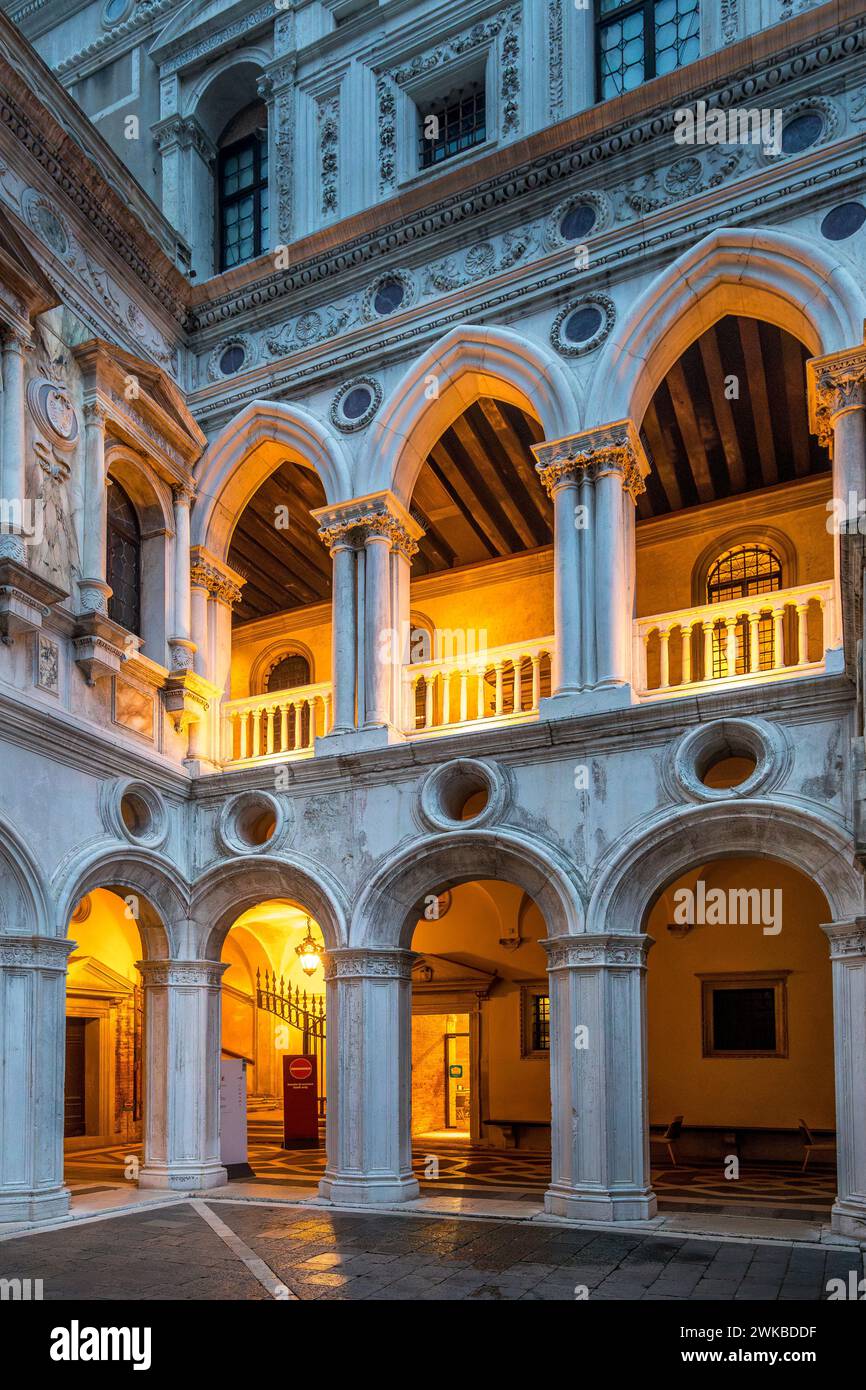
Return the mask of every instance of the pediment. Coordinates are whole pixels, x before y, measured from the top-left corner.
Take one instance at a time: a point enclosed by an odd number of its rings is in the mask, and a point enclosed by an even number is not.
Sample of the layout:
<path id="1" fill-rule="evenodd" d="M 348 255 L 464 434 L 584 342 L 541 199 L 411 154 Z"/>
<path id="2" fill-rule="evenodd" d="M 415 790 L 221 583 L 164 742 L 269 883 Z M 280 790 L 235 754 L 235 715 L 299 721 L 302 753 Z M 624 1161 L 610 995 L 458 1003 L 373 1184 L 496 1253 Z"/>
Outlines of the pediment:
<path id="1" fill-rule="evenodd" d="M 153 363 L 139 358 L 116 345 L 97 338 L 92 338 L 72 349 L 84 376 L 85 402 L 99 402 L 105 408 L 110 424 L 111 432 L 163 465 L 163 472 L 169 481 L 185 481 L 206 445 L 206 437 L 186 406 L 182 394 L 164 371 Z M 131 379 L 135 382 L 134 392 L 128 389 Z"/>
<path id="2" fill-rule="evenodd" d="M 29 331 L 30 320 L 58 304 L 59 298 L 47 276 L 17 231 L 5 210 L 0 206 L 0 319 Z"/>
<path id="3" fill-rule="evenodd" d="M 190 63 L 200 56 L 198 49 L 202 41 L 213 40 L 208 45 L 208 53 L 211 57 L 221 47 L 220 38 L 224 31 L 226 42 L 244 37 L 255 28 L 273 19 L 273 9 L 264 5 L 251 15 L 248 0 L 241 0 L 227 7 L 223 0 L 187 0 L 157 36 L 149 51 L 149 55 L 156 64 L 163 64 L 172 56 L 186 49 L 197 50 L 189 55 Z"/>
<path id="4" fill-rule="evenodd" d="M 133 994 L 134 987 L 130 981 L 94 956 L 73 954 L 68 960 L 67 990 L 71 993 L 110 996 L 115 997 L 119 995 L 125 996 Z"/>

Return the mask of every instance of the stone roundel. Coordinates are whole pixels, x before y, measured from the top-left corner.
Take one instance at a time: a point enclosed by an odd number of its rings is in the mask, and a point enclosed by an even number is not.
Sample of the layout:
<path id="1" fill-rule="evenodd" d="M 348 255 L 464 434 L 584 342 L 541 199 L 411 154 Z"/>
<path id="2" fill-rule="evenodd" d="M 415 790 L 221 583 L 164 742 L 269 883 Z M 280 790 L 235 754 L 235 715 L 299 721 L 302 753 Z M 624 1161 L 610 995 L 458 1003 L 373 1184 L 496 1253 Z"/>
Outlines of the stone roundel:
<path id="1" fill-rule="evenodd" d="M 374 377 L 363 376 L 345 382 L 338 390 L 331 404 L 330 411 L 330 419 L 337 429 L 345 433 L 352 433 L 365 427 L 374 417 L 381 404 L 383 393 L 381 385 Z M 345 402 L 353 391 L 367 389 L 370 395 L 369 404 L 360 414 L 353 418 L 345 414 Z"/>
<path id="2" fill-rule="evenodd" d="M 227 799 L 221 809 L 215 829 L 218 845 L 224 852 L 232 855 L 266 853 L 272 853 L 283 846 L 294 825 L 294 817 L 291 809 L 285 802 L 265 790 L 252 790 L 239 793 Z"/>
<path id="3" fill-rule="evenodd" d="M 422 782 L 418 796 L 418 809 L 421 820 L 429 828 L 435 830 L 474 829 L 502 820 L 510 802 L 511 788 L 506 773 L 496 764 L 487 760 L 472 758 L 459 758 L 431 769 Z M 461 813 L 464 803 L 477 792 L 486 794 L 485 804 L 477 814 L 465 819 Z"/>
<path id="4" fill-rule="evenodd" d="M 169 826 L 166 806 L 161 794 L 145 781 L 130 779 L 119 779 L 114 782 L 103 784 L 100 797 L 102 818 L 107 830 L 118 838 L 126 840 L 132 844 L 153 849 L 161 847 L 167 838 Z"/>
<path id="5" fill-rule="evenodd" d="M 606 339 L 613 327 L 616 319 L 616 310 L 613 301 L 606 295 L 599 293 L 590 293 L 569 301 L 557 315 L 551 327 L 550 340 L 553 347 L 560 355 L 570 357 L 582 356 L 593 351 Z M 599 318 L 598 328 L 583 340 L 575 341 L 566 336 L 566 328 L 572 316 L 582 310 L 596 310 Z"/>
<path id="6" fill-rule="evenodd" d="M 683 797 L 691 801 L 708 803 L 748 797 L 767 792 L 780 783 L 788 770 L 790 762 L 790 750 L 781 728 L 761 719 L 739 719 L 724 719 L 701 725 L 685 734 L 670 752 L 664 771 L 669 790 L 679 799 Z M 741 782 L 734 786 L 723 788 L 711 788 L 704 783 L 703 774 L 713 760 L 726 757 L 745 757 L 755 760 L 754 770 Z"/>

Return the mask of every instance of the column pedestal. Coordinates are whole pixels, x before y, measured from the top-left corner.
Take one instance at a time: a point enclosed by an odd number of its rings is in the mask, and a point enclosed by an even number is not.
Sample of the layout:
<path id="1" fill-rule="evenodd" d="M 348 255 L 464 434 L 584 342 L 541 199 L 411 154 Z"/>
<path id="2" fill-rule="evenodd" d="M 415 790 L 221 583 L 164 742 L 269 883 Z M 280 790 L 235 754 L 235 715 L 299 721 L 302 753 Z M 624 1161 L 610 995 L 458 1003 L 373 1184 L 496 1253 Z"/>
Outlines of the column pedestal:
<path id="1" fill-rule="evenodd" d="M 837 1196 L 832 1211 L 832 1230 L 841 1235 L 866 1243 L 866 1106 L 864 1102 L 864 1078 L 866 1074 L 866 917 L 853 922 L 825 925 L 823 929 L 829 938 L 833 981 L 834 1040 L 837 1149 Z"/>
<path id="2" fill-rule="evenodd" d="M 346 948 L 329 952 L 324 956 L 327 991 L 328 1044 L 327 1049 L 327 1167 L 318 1192 L 335 1203 L 348 1205 L 389 1204 L 418 1198 L 420 1186 L 412 1174 L 410 1128 L 411 1072 L 411 970 L 415 955 L 404 950 Z"/>
<path id="3" fill-rule="evenodd" d="M 76 945 L 71 940 L 42 937 L 0 936 L 0 1223 L 58 1220 L 68 1214 L 70 1194 L 63 1184 L 64 1147 L 65 995 L 67 957 Z"/>
<path id="4" fill-rule="evenodd" d="M 143 1166 L 139 1178 L 139 1186 L 187 1191 L 211 1188 L 227 1183 L 227 1173 L 220 1160 L 219 1093 L 221 1042 L 221 979 L 227 964 L 210 961 L 146 961 L 137 963 L 144 981 L 147 1076 Z"/>
<path id="5" fill-rule="evenodd" d="M 656 1199 L 650 1184 L 646 1066 L 646 959 L 651 939 L 641 934 L 563 936 L 546 942 L 550 985 L 552 1138 L 551 1186 L 545 1196 L 545 1209 L 550 1214 L 574 1219 L 610 1222 L 648 1220 L 656 1214 Z"/>

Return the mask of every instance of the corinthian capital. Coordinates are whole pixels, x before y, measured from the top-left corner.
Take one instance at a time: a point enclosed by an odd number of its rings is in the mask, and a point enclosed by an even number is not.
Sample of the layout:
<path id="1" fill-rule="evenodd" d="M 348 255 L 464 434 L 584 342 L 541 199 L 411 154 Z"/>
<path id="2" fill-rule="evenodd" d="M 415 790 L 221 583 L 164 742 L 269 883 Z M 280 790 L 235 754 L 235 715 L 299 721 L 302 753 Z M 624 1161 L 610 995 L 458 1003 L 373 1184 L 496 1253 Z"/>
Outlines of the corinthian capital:
<path id="1" fill-rule="evenodd" d="M 649 471 L 649 464 L 633 420 L 627 419 L 579 433 L 556 441 L 542 443 L 532 446 L 539 478 L 550 496 L 562 482 L 579 480 L 586 475 L 592 481 L 606 472 L 618 472 L 621 476 L 623 489 L 635 500 L 645 489 L 644 480 Z"/>
<path id="2" fill-rule="evenodd" d="M 811 359 L 807 364 L 807 381 L 810 429 L 818 438 L 819 442 L 827 448 L 832 441 L 835 418 L 849 410 L 866 408 L 866 343 L 859 346 L 819 358 Z"/>
<path id="3" fill-rule="evenodd" d="M 384 538 L 390 542 L 392 548 L 410 559 L 417 553 L 419 539 L 425 533 L 422 528 L 391 492 L 385 491 L 347 502 L 314 510 L 311 514 L 319 524 L 319 536 L 331 553 L 342 545 L 361 549 L 371 538 Z"/>

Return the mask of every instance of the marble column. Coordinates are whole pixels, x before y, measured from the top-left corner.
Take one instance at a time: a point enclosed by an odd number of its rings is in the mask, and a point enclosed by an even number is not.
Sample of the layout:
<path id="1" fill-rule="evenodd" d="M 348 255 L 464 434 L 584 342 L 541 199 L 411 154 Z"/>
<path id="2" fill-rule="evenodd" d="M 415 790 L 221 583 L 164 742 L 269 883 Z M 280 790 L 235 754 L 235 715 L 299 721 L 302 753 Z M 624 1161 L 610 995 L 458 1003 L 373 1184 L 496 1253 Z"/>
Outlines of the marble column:
<path id="1" fill-rule="evenodd" d="M 191 576 L 190 553 L 190 509 L 192 498 L 189 489 L 183 486 L 175 486 L 173 490 L 173 507 L 175 531 L 174 550 L 174 581 L 173 634 L 169 639 L 172 670 L 183 671 L 192 670 L 196 648 L 191 636 Z"/>
<path id="2" fill-rule="evenodd" d="M 0 1223 L 55 1220 L 67 1214 L 70 1194 L 63 1184 L 64 1147 L 65 995 L 67 958 L 75 948 L 74 941 L 47 937 L 0 935 Z"/>
<path id="3" fill-rule="evenodd" d="M 862 1241 L 866 1240 L 866 1105 L 864 1101 L 864 1078 L 866 1074 L 866 917 L 850 922 L 839 922 L 823 926 L 830 942 L 833 989 L 837 1164 L 837 1195 L 832 1212 L 832 1229 L 841 1235 Z"/>
<path id="4" fill-rule="evenodd" d="M 656 1213 L 656 1200 L 650 1184 L 646 1043 L 646 958 L 652 939 L 638 933 L 566 936 L 542 942 L 547 952 L 550 990 L 552 1143 L 551 1184 L 544 1201 L 548 1213 L 575 1219 L 611 1222 L 649 1219 Z"/>
<path id="5" fill-rule="evenodd" d="M 402 949 L 342 948 L 324 954 L 328 1028 L 327 1053 L 327 1165 L 319 1190 L 322 1197 L 351 1204 L 391 1203 L 416 1198 L 420 1189 L 412 1173 L 410 1127 L 411 1083 L 411 973 L 414 953 Z"/>
<path id="6" fill-rule="evenodd" d="M 171 113 L 152 128 L 161 158 L 162 204 L 164 214 L 189 245 L 192 253 L 192 267 L 201 281 L 219 270 L 215 257 L 214 176 L 217 154 L 216 148 L 196 119 Z"/>
<path id="7" fill-rule="evenodd" d="M 107 480 L 105 462 L 105 436 L 106 410 L 101 403 L 94 401 L 85 405 L 85 444 L 83 533 L 81 537 L 82 576 L 79 582 L 80 609 L 84 613 L 105 614 L 112 591 L 107 582 Z"/>
<path id="8" fill-rule="evenodd" d="M 191 1191 L 223 1185 L 228 1179 L 220 1160 L 219 1093 L 221 1042 L 221 979 L 227 964 L 206 960 L 151 960 L 139 962 L 145 994 L 145 1050 L 147 1076 L 143 1142 L 144 1152 L 139 1186 Z"/>
<path id="9" fill-rule="evenodd" d="M 26 506 L 25 389 L 25 354 L 28 346 L 20 334 L 7 330 L 2 345 L 2 453 L 0 457 L 0 498 L 12 512 L 0 518 L 7 527 L 0 535 L 0 556 L 23 563 L 25 556 L 24 536 L 28 521 Z M 18 518 L 13 514 L 20 508 Z"/>
<path id="10" fill-rule="evenodd" d="M 533 446 L 537 474 L 555 504 L 554 573 L 556 644 L 552 700 L 542 702 L 542 718 L 552 718 L 588 711 L 603 702 L 627 703 L 630 698 L 635 581 L 634 512 L 649 466 L 633 421 L 623 420 L 556 441 Z"/>
<path id="11" fill-rule="evenodd" d="M 357 626 L 356 564 L 355 547 L 347 531 L 343 530 L 330 547 L 333 568 L 331 648 L 332 652 L 333 733 L 346 733 L 356 728 Z"/>

